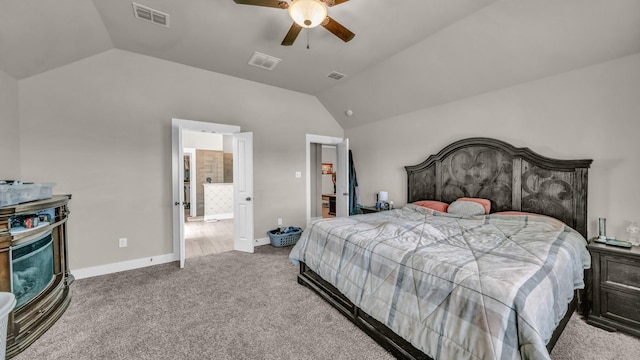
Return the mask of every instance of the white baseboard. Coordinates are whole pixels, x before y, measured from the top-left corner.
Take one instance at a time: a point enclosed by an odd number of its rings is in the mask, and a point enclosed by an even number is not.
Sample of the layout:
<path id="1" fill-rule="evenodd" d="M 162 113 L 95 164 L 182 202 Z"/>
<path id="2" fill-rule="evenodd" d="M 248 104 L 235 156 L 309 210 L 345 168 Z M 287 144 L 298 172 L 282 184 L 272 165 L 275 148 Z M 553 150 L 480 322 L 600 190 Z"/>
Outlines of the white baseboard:
<path id="1" fill-rule="evenodd" d="M 121 262 L 79 269 L 72 269 L 71 272 L 75 279 L 80 279 L 103 275 L 146 267 L 156 265 L 172 262 L 179 261 L 178 254 L 165 254 L 163 255 L 155 256 L 137 259 Z M 264 238 L 254 239 L 254 246 L 270 245 L 270 238 L 266 237 Z"/>
<path id="2" fill-rule="evenodd" d="M 103 275 L 124 271 L 130 270 L 177 261 L 179 260 L 177 256 L 173 254 L 167 254 L 143 258 L 121 262 L 97 266 L 79 269 L 72 269 L 71 272 L 75 279 L 80 279 Z"/>
<path id="3" fill-rule="evenodd" d="M 234 218 L 234 214 L 232 213 L 226 213 L 222 214 L 204 215 L 204 221 L 214 221 L 226 219 L 232 219 Z"/>
<path id="4" fill-rule="evenodd" d="M 268 245 L 271 243 L 269 238 L 267 237 L 265 238 L 254 239 L 254 246 L 257 246 Z"/>

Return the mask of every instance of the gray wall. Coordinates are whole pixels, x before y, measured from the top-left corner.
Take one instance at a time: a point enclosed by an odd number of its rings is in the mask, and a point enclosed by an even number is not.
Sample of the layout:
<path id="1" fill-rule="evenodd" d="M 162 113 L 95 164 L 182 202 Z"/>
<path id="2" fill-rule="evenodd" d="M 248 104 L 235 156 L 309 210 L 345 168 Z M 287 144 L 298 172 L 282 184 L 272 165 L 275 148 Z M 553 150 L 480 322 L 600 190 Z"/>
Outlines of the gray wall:
<path id="1" fill-rule="evenodd" d="M 303 226 L 305 222 L 306 194 L 304 178 L 295 178 L 295 172 L 305 170 L 305 133 L 342 137 L 343 130 L 314 97 L 120 50 L 110 50 L 97 55 L 19 82 L 22 176 L 37 181 L 52 181 L 57 183 L 53 193 L 73 193 L 69 229 L 69 251 L 71 268 L 76 269 L 172 253 L 171 144 L 171 117 L 241 126 L 242 130 L 254 132 L 254 168 L 255 238 L 266 237 L 266 231 L 275 226 L 280 216 L 287 225 Z M 118 237 L 128 237 L 128 248 L 118 248 Z"/>
<path id="2" fill-rule="evenodd" d="M 70 229 L 71 268 L 82 268 L 172 252 L 171 203 L 170 121 L 172 117 L 237 125 L 254 134 L 256 238 L 275 226 L 278 216 L 288 225 L 305 225 L 305 179 L 295 179 L 294 172 L 305 170 L 305 133 L 342 137 L 343 131 L 314 97 L 118 50 L 110 51 L 18 82 L 0 71 L 0 143 L 1 177 L 56 182 L 55 193 L 72 193 Z M 640 194 L 636 184 L 640 174 L 640 101 L 640 53 L 562 74 L 423 109 L 347 130 L 357 169 L 362 202 L 368 205 L 376 192 L 384 189 L 398 206 L 406 201 L 406 177 L 403 166 L 417 163 L 453 141 L 470 136 L 496 137 L 518 146 L 526 146 L 543 155 L 560 158 L 593 158 L 589 191 L 589 231 L 595 234 L 597 217 L 608 217 L 609 233 L 623 239 L 628 221 L 640 220 Z M 118 249 L 117 237 L 129 237 L 129 248 Z"/>
<path id="3" fill-rule="evenodd" d="M 19 125 L 18 100 L 18 83 L 13 77 L 0 70 L 0 180 L 21 179 L 20 174 L 20 156 Z"/>
<path id="4" fill-rule="evenodd" d="M 590 234 L 596 234 L 598 217 L 607 217 L 608 233 L 622 239 L 628 236 L 624 229 L 630 221 L 640 220 L 640 194 L 638 183 L 640 175 L 640 53 L 516 86 L 510 87 L 438 106 L 431 107 L 347 130 L 358 174 L 361 199 L 372 199 L 376 191 L 385 190 L 397 205 L 404 204 L 407 198 L 405 165 L 415 165 L 453 141 L 472 136 L 483 136 L 501 139 L 519 147 L 528 147 L 542 155 L 555 158 L 576 159 L 590 158 L 594 160 L 589 175 L 588 213 Z"/>

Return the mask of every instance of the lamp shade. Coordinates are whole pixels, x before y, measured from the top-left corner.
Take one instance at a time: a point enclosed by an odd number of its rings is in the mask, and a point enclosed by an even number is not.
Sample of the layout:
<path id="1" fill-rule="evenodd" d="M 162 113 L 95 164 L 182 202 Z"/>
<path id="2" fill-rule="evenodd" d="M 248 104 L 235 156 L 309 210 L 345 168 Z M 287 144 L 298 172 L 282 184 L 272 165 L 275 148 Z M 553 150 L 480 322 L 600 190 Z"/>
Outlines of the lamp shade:
<path id="1" fill-rule="evenodd" d="M 321 24 L 327 16 L 327 10 L 325 4 L 319 0 L 293 0 L 288 9 L 290 17 L 292 18 L 295 23 L 304 28 L 312 28 Z"/>

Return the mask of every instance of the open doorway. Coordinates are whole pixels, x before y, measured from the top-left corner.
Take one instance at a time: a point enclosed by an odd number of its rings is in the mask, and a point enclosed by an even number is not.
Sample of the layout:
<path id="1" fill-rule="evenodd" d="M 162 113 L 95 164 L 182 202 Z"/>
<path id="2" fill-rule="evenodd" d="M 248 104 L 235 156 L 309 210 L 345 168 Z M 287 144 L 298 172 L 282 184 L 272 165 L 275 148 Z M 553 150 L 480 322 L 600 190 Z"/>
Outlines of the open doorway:
<path id="1" fill-rule="evenodd" d="M 185 216 L 184 221 L 185 255 L 186 259 L 207 255 L 220 253 L 233 250 L 234 232 L 233 199 L 233 158 L 232 139 L 231 135 L 187 130 L 183 130 L 184 161 L 184 198 Z"/>
<path id="2" fill-rule="evenodd" d="M 227 219 L 216 221 L 205 221 L 201 218 L 186 219 L 184 227 L 185 235 L 185 258 L 189 259 L 207 255 L 223 253 L 234 249 L 234 226 L 233 219 Z"/>
<path id="3" fill-rule="evenodd" d="M 172 220 L 173 226 L 174 256 L 179 262 L 180 269 L 185 267 L 186 249 L 184 234 L 185 222 L 185 208 L 186 202 L 184 188 L 184 153 L 183 136 L 185 131 L 191 131 L 231 135 L 232 139 L 233 167 L 233 234 L 233 250 L 254 253 L 253 196 L 253 132 L 241 132 L 239 126 L 212 123 L 173 118 L 171 123 L 172 131 L 172 150 L 171 154 L 173 214 Z"/>
<path id="4" fill-rule="evenodd" d="M 349 216 L 348 162 L 348 139 L 337 138 L 318 135 L 306 134 L 307 148 L 307 224 L 314 220 L 324 217 L 324 211 L 328 215 L 338 217 Z M 323 207 L 327 202 L 329 209 Z"/>
<path id="5" fill-rule="evenodd" d="M 335 145 L 331 145 L 313 144 L 316 146 L 320 156 L 319 163 L 321 164 L 314 164 L 314 166 L 320 166 L 320 178 L 318 186 L 321 194 L 320 200 L 321 202 L 321 211 L 318 213 L 316 205 L 311 209 L 316 208 L 316 213 L 312 213 L 312 218 L 315 218 L 319 216 L 323 218 L 331 218 L 336 216 L 336 175 L 337 161 L 336 154 L 337 150 Z"/>

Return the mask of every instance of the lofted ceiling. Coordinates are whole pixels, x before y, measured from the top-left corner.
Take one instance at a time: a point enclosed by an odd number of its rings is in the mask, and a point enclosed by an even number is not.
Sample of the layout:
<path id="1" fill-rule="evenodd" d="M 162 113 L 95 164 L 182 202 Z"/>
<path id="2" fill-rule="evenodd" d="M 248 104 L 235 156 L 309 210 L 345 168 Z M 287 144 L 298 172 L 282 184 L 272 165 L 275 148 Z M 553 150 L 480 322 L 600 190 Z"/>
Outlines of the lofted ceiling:
<path id="1" fill-rule="evenodd" d="M 131 0 L 0 0 L 0 69 L 19 80 L 115 48 L 155 57 L 199 68 L 309 94 L 317 97 L 340 124 L 347 128 L 545 77 L 640 52 L 640 0 L 351 0 L 329 8 L 329 15 L 356 34 L 354 39 L 346 43 L 321 27 L 302 31 L 293 46 L 285 47 L 280 45 L 292 22 L 286 10 L 237 4 L 232 0 L 135 0 L 139 4 L 169 14 L 169 28 L 135 19 Z M 270 71 L 247 65 L 255 50 L 282 59 L 281 63 Z M 327 75 L 335 70 L 347 76 L 340 80 L 331 79 Z M 353 116 L 345 115 L 351 109 Z"/>

